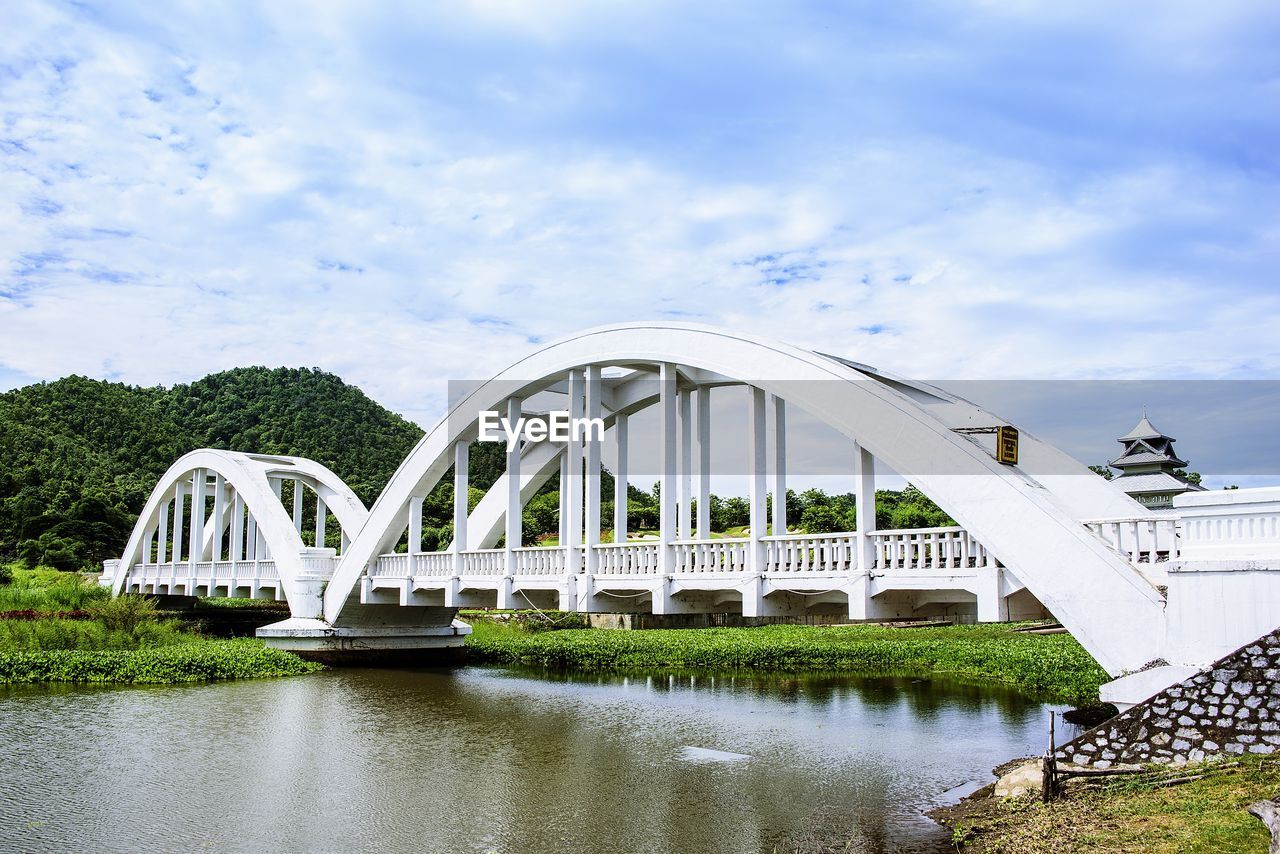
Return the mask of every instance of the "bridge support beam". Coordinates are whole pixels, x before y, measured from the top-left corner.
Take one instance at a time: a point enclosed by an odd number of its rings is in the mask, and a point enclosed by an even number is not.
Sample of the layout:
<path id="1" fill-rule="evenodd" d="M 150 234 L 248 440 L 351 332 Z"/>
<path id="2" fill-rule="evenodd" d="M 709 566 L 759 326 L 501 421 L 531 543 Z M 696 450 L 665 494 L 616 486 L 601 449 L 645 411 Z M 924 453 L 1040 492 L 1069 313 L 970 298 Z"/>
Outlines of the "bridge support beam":
<path id="1" fill-rule="evenodd" d="M 1003 588 L 1002 569 L 994 565 L 982 567 L 978 574 L 976 590 L 977 621 L 981 623 L 1000 622 L 1008 621 L 1008 607 Z"/>

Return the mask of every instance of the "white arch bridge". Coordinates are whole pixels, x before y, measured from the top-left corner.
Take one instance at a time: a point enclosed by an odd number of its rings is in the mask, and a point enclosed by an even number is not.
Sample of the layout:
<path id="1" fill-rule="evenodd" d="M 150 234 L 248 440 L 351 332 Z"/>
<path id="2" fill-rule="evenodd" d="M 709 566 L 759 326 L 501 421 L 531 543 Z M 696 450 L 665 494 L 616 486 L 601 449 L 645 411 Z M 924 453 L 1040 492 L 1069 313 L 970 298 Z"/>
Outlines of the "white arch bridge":
<path id="1" fill-rule="evenodd" d="M 554 607 L 568 610 L 667 614 L 739 611 L 746 616 L 799 615 L 838 608 L 853 620 L 917 616 L 968 606 L 985 622 L 1052 612 L 1110 673 L 1147 686 L 1204 663 L 1280 624 L 1280 593 L 1272 580 L 1280 566 L 1280 496 L 1274 489 L 1192 494 L 1175 514 L 1155 515 L 1057 449 L 1022 431 L 1018 465 L 1003 465 L 994 458 L 989 430 L 1007 422 L 952 393 L 838 358 L 726 330 L 685 324 L 639 323 L 590 330 L 553 343 L 469 391 L 415 447 L 369 511 L 332 471 L 307 459 L 207 450 L 187 454 L 166 472 L 148 501 L 120 560 L 107 562 L 104 580 L 113 590 L 161 594 L 272 597 L 288 601 L 293 617 L 259 632 L 272 644 L 302 650 L 399 649 L 459 645 L 470 627 L 454 619 L 459 606 Z M 786 532 L 786 421 L 796 407 L 848 438 L 848 468 L 857 483 L 857 530 L 817 535 Z M 618 450 L 612 519 L 601 519 L 601 439 L 587 434 L 562 442 L 523 442 L 506 454 L 506 472 L 473 509 L 468 507 L 468 451 L 482 412 L 499 410 L 514 421 L 535 398 L 556 400 L 573 417 L 601 418 Z M 710 443 L 729 431 L 747 434 L 750 527 L 739 539 L 710 536 Z M 656 538 L 627 539 L 628 425 L 632 415 L 656 408 L 660 521 Z M 956 527 L 890 531 L 875 530 L 875 462 L 903 475 L 959 523 Z M 562 477 L 559 546 L 521 546 L 522 507 L 556 471 Z M 421 551 L 422 501 L 452 467 L 454 480 L 453 541 L 444 551 Z M 742 395 L 741 418 L 712 425 L 710 391 L 737 387 Z"/>

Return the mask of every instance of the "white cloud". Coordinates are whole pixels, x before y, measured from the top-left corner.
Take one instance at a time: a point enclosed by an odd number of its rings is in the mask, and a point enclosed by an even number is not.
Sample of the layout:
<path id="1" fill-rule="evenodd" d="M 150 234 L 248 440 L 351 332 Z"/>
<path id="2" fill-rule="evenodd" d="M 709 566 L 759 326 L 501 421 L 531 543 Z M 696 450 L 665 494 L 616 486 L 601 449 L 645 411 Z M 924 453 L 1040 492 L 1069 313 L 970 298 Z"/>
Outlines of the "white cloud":
<path id="1" fill-rule="evenodd" d="M 178 9 L 162 20 L 138 20 L 127 6 L 90 10 L 35 3 L 10 7 L 0 45 L 3 159 L 0 169 L 0 378 L 49 378 L 71 372 L 164 384 L 243 364 L 321 365 L 423 423 L 441 413 L 447 379 L 485 376 L 548 339 L 596 323 L 667 316 L 727 324 L 924 377 L 1275 376 L 1280 369 L 1274 272 L 1277 248 L 1276 121 L 1242 99 L 1214 95 L 1275 84 L 1275 58 L 1239 33 L 1276 29 L 1268 7 L 1233 7 L 1199 27 L 1142 28 L 1098 11 L 990 10 L 969 23 L 946 11 L 829 19 L 814 10 L 785 20 L 724 5 L 680 15 L 615 8 L 484 2 L 446 18 L 420 7 L 275 6 L 218 14 Z"/>

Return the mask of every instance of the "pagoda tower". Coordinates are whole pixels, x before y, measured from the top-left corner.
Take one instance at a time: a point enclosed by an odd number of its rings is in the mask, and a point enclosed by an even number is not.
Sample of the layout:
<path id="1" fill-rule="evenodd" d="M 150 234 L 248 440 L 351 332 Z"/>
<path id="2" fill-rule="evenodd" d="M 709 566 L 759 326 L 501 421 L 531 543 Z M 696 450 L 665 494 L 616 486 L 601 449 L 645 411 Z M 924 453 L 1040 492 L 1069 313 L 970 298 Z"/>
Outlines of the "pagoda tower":
<path id="1" fill-rule="evenodd" d="M 1205 490 L 1203 486 L 1189 482 L 1181 471 L 1189 464 L 1178 457 L 1173 448 L 1174 438 L 1162 433 L 1149 421 L 1144 407 L 1142 418 L 1131 431 L 1117 440 L 1125 447 L 1120 456 L 1108 463 L 1122 472 L 1113 482 L 1142 505 L 1153 508 L 1171 508 L 1173 496 L 1186 492 Z"/>

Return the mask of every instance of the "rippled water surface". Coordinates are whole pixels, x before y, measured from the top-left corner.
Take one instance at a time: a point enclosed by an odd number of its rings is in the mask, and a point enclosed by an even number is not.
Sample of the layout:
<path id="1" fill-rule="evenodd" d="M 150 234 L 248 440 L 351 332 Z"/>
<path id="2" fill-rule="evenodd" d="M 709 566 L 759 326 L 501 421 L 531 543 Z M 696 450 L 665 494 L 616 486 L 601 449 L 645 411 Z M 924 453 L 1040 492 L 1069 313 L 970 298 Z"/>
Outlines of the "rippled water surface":
<path id="1" fill-rule="evenodd" d="M 949 833 L 920 814 L 962 783 L 989 779 L 991 767 L 1012 757 L 1043 751 L 1047 738 L 1046 706 L 997 689 L 910 678 L 680 677 L 551 676 L 503 669 L 465 668 L 448 671 L 337 670 L 298 678 L 176 687 L 0 689 L 0 850 L 353 850 L 540 852 L 558 850 L 614 852 L 819 850 L 831 844 L 850 851 L 948 850 Z"/>

